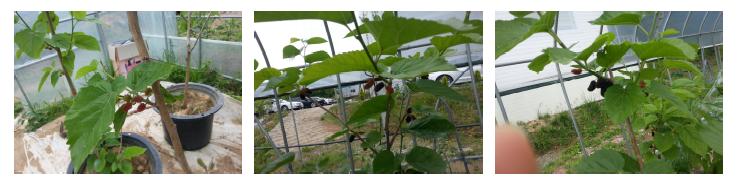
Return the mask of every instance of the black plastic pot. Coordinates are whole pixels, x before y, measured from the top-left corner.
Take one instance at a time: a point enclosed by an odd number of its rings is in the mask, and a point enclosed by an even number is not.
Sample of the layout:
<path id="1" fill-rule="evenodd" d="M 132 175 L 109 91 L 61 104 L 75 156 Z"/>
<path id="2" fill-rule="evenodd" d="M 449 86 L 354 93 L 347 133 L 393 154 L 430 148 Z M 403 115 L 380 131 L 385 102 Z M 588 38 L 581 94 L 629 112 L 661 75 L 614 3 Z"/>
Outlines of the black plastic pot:
<path id="1" fill-rule="evenodd" d="M 158 153 L 156 149 L 146 138 L 142 137 L 137 134 L 130 132 L 122 132 L 122 141 L 123 145 L 132 146 L 137 146 L 145 148 L 146 150 L 145 154 L 147 155 L 149 161 L 150 167 L 150 174 L 162 174 L 162 163 Z M 71 162 L 68 167 L 67 174 L 79 174 L 74 172 L 74 166 Z M 86 162 L 83 163 L 80 168 L 80 171 L 84 171 L 86 167 Z"/>
<path id="2" fill-rule="evenodd" d="M 187 115 L 183 116 L 170 113 L 172 119 L 176 126 L 179 137 L 184 150 L 197 150 L 207 146 L 210 142 L 212 131 L 214 114 L 223 107 L 224 103 L 223 98 L 217 89 L 207 85 L 196 83 L 189 83 L 188 90 L 195 90 L 203 93 L 209 95 L 214 105 L 210 110 L 198 115 Z M 170 92 L 176 92 L 184 89 L 184 83 L 179 83 L 171 86 L 166 89 Z M 171 141 L 164 125 L 163 128 L 166 141 L 171 145 Z M 158 113 L 159 113 L 158 109 L 154 108 Z"/>

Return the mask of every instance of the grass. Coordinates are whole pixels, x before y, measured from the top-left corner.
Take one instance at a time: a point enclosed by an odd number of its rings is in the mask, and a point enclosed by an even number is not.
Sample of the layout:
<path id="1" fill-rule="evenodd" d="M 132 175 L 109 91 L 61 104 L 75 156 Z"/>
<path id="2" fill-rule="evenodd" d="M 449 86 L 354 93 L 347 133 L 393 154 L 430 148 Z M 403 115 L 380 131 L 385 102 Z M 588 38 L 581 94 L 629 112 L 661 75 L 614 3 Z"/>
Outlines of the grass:
<path id="1" fill-rule="evenodd" d="M 72 105 L 73 99 L 68 97 L 67 98 L 63 98 L 59 101 L 51 103 L 47 103 L 40 105 L 33 111 L 24 111 L 23 116 L 26 116 L 27 121 L 26 128 L 26 132 L 32 132 L 55 119 L 65 114 Z"/>
<path id="2" fill-rule="evenodd" d="M 331 145 L 307 147 L 301 149 L 301 158 L 296 157 L 296 161 L 293 162 L 294 170 L 299 173 L 348 173 L 349 169 L 346 153 L 346 144 L 331 144 Z M 472 101 L 467 103 L 459 102 L 450 102 L 450 108 L 454 110 L 454 122 L 458 125 L 478 124 L 479 120 L 473 99 L 473 95 L 469 84 L 462 84 L 452 88 Z M 482 131 L 480 126 L 457 129 L 466 155 L 482 155 L 483 149 Z M 372 152 L 361 148 L 359 140 L 352 143 L 355 169 L 357 173 L 364 173 L 369 169 L 372 161 Z M 447 158 L 457 157 L 459 153 L 457 149 L 457 143 L 454 136 L 450 136 L 437 140 L 436 148 Z M 255 150 L 255 167 L 257 171 L 271 160 L 276 158 L 272 149 L 266 150 Z M 418 93 L 412 96 L 412 104 L 423 104 L 433 106 L 437 97 L 429 94 Z M 413 143 L 410 137 L 405 136 L 402 144 L 399 137 L 392 150 L 401 150 L 408 151 Z M 271 147 L 258 129 L 255 133 L 255 147 Z M 397 127 L 400 112 L 400 104 L 396 104 L 391 112 L 391 127 Z M 435 140 L 418 138 L 417 145 L 433 148 Z M 339 125 L 339 121 L 326 112 L 322 117 L 323 122 Z M 377 123 L 370 123 L 358 131 L 366 132 L 380 129 Z M 351 112 L 357 109 L 360 103 L 346 103 L 347 112 Z M 338 113 L 338 106 L 336 105 L 328 109 L 336 114 Z M 269 129 L 275 126 L 274 122 L 266 121 Z M 473 168 L 470 173 L 482 173 L 482 170 Z M 446 116 L 444 108 L 439 111 Z M 478 90 L 482 90 L 482 85 L 478 84 Z M 286 173 L 285 169 L 278 172 Z M 455 172 L 465 172 L 456 170 Z M 290 150 L 298 150 L 294 148 Z"/>
<path id="3" fill-rule="evenodd" d="M 569 115 L 567 111 L 551 115 L 547 114 L 540 117 L 537 123 L 518 123 L 527 129 L 528 136 L 537 154 L 541 156 L 550 153 L 560 153 L 552 162 L 546 164 L 542 169 L 542 173 L 551 173 L 560 168 L 564 168 L 568 170 L 576 165 L 582 156 L 579 143 Z M 588 102 L 574 109 L 574 114 L 585 145 L 588 149 L 597 150 L 611 145 L 605 144 L 621 133 L 621 128 L 617 125 L 609 121 L 603 109 L 602 102 Z"/>

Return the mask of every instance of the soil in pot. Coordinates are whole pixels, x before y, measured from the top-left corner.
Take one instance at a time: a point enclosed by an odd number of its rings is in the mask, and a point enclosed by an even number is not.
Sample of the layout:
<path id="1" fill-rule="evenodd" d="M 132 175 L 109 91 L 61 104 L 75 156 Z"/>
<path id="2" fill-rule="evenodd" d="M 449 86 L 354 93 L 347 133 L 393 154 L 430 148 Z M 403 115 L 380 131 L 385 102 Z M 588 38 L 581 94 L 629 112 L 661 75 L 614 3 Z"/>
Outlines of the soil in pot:
<path id="1" fill-rule="evenodd" d="M 169 109 L 173 114 L 181 116 L 186 115 L 197 115 L 206 112 L 211 109 L 214 105 L 213 99 L 207 94 L 196 90 L 188 90 L 184 98 L 176 101 L 174 103 L 168 104 Z M 188 105 L 184 104 L 184 100 L 182 100 L 186 98 L 188 99 Z M 183 92 L 174 92 L 180 94 Z"/>

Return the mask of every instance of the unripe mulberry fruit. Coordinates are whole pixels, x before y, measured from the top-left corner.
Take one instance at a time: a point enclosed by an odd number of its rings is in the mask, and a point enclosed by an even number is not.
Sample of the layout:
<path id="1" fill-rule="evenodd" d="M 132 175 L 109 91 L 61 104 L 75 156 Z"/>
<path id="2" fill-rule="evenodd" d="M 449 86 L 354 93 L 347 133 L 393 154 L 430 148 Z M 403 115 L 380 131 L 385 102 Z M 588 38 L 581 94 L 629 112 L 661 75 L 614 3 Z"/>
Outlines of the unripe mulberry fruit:
<path id="1" fill-rule="evenodd" d="M 580 75 L 582 73 L 582 69 L 578 68 L 575 68 L 571 70 L 571 74 L 572 73 L 575 75 Z"/>
<path id="2" fill-rule="evenodd" d="M 366 90 L 371 88 L 375 83 L 374 79 L 370 78 L 372 79 L 368 79 L 364 85 L 363 88 Z"/>

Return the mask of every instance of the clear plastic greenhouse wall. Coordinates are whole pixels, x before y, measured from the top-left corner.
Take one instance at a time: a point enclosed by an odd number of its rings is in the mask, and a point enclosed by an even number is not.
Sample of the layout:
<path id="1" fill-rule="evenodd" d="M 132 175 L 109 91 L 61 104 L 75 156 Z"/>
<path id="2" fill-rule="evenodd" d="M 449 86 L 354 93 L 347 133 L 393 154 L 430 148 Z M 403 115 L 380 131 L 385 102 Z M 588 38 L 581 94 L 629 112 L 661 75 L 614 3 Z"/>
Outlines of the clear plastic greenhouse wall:
<path id="1" fill-rule="evenodd" d="M 259 183 L 274 178 L 290 181 L 317 174 L 430 174 L 468 178 L 512 174 L 528 174 L 524 181 L 546 174 L 610 174 L 614 178 L 629 174 L 710 174 L 725 177 L 724 136 L 723 112 L 724 50 L 724 25 L 724 11 L 671 11 L 670 7 L 660 11 L 504 11 L 506 6 L 496 8 L 455 6 L 435 9 L 447 11 L 388 11 L 328 6 L 331 11 L 317 11 L 310 7 L 270 9 L 259 6 L 244 8 L 234 5 L 219 11 L 13 11 L 13 174 L 102 174 L 161 174 L 172 183 L 184 180 L 177 174 L 196 174 L 196 178 L 219 178 L 210 182 L 247 178 Z M 224 6 L 216 2 L 196 9 Z M 235 176 L 215 177 L 209 174 L 231 174 Z M 321 180 L 342 183 L 356 180 Z M 244 83 L 254 89 L 242 91 Z"/>

